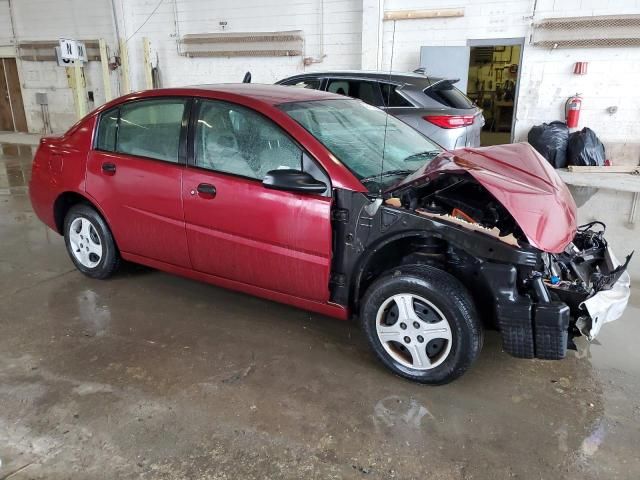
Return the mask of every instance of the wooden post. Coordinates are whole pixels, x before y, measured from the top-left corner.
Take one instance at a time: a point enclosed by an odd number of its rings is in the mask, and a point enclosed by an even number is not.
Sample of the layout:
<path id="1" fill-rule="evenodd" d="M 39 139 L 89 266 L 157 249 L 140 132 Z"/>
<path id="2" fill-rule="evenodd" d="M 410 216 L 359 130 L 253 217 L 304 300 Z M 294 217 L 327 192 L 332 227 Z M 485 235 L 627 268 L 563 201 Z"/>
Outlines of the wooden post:
<path id="1" fill-rule="evenodd" d="M 107 52 L 106 43 L 104 39 L 99 39 L 100 58 L 101 64 L 104 89 L 105 102 L 109 101 L 113 98 L 112 93 L 111 82 L 110 77 L 109 64 Z"/>
<path id="2" fill-rule="evenodd" d="M 126 41 L 124 39 L 120 39 L 120 54 L 122 81 L 122 95 L 127 94 L 131 92 L 130 80 L 129 73 L 129 66 L 128 49 Z"/>
<path id="3" fill-rule="evenodd" d="M 148 38 L 144 36 L 143 41 L 144 62 L 145 84 L 145 89 L 153 89 L 152 69 L 151 60 L 151 55 L 150 42 Z"/>
<path id="4" fill-rule="evenodd" d="M 84 82 L 83 81 L 83 73 L 81 63 L 80 61 L 76 60 L 73 67 L 67 67 L 67 71 L 69 82 L 74 98 L 74 103 L 77 119 L 82 118 L 87 112 L 87 101 Z"/>

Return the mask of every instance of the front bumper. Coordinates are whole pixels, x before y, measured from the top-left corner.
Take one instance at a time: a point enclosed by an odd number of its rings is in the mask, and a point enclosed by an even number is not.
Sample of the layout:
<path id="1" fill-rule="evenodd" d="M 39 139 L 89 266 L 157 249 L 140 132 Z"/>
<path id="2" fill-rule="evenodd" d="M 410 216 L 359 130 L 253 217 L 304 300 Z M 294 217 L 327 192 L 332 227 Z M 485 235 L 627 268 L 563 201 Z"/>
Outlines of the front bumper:
<path id="1" fill-rule="evenodd" d="M 607 246 L 598 271 L 602 272 L 600 290 L 590 296 L 585 293 L 563 291 L 543 282 L 541 277 L 530 277 L 528 291 L 519 288 L 518 271 L 514 265 L 483 263 L 479 273 L 491 290 L 494 298 L 495 319 L 502 336 L 504 350 L 513 356 L 523 358 L 558 359 L 564 358 L 574 336 L 581 334 L 592 340 L 598 333 L 603 324 L 613 321 L 621 317 L 627 305 L 630 295 L 630 277 L 623 264 L 619 269 L 620 263 Z M 537 282 L 537 291 L 533 286 Z"/>
<path id="2" fill-rule="evenodd" d="M 597 336 L 602 326 L 621 317 L 628 303 L 630 296 L 630 277 L 628 271 L 623 271 L 619 278 L 609 290 L 601 290 L 594 295 L 580 303 L 579 309 L 587 314 L 579 317 L 576 321 L 576 326 L 583 335 L 592 340 Z M 620 263 L 608 247 L 605 256 L 605 260 L 610 266 L 610 271 L 618 267 Z"/>

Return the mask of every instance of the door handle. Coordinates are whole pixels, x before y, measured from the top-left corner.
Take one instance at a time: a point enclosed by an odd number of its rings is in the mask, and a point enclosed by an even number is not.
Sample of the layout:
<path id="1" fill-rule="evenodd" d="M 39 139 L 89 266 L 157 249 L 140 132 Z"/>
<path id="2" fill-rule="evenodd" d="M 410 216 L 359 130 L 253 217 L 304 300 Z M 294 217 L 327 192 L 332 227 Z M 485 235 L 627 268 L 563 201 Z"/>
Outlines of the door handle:
<path id="1" fill-rule="evenodd" d="M 197 190 L 199 196 L 203 198 L 213 198 L 215 197 L 217 192 L 215 186 L 211 184 L 206 183 L 202 183 L 198 185 Z"/>
<path id="2" fill-rule="evenodd" d="M 114 175 L 116 172 L 116 166 L 114 163 L 108 162 L 104 162 L 101 167 L 103 172 L 104 173 L 108 175 Z"/>

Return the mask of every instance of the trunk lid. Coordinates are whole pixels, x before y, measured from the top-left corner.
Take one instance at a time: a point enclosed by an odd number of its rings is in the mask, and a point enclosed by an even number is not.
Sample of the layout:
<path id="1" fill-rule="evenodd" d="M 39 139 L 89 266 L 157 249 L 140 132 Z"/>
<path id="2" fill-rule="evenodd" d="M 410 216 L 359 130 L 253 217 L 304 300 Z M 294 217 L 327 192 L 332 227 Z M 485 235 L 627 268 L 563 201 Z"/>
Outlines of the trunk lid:
<path id="1" fill-rule="evenodd" d="M 412 184 L 419 184 L 441 174 L 449 172 L 467 172 L 486 189 L 509 211 L 532 245 L 544 251 L 554 253 L 562 252 L 575 235 L 577 226 L 576 221 L 576 205 L 567 187 L 548 162 L 527 143 L 512 144 L 477 148 L 465 148 L 443 153 L 393 187 L 393 191 Z"/>

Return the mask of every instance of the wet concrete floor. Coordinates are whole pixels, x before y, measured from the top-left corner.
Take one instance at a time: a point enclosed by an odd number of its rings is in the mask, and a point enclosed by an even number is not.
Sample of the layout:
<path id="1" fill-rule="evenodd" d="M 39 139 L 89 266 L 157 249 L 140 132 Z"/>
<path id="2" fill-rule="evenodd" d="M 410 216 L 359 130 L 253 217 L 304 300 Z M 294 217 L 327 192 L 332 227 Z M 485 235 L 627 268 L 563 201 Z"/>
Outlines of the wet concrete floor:
<path id="1" fill-rule="evenodd" d="M 60 237 L 44 227 L 32 213 L 26 189 L 31 157 L 0 156 L 0 479 L 136 478 L 159 479 L 371 478 L 376 479 L 503 479 L 635 479 L 640 478 L 640 290 L 623 319 L 605 327 L 598 342 L 588 345 L 581 341 L 579 352 L 560 362 L 519 360 L 502 353 L 496 332 L 489 332 L 479 361 L 462 379 L 444 387 L 424 387 L 393 376 L 377 363 L 354 325 L 132 265 L 107 282 L 88 279 L 73 269 Z"/>

